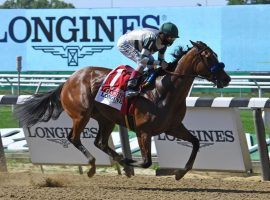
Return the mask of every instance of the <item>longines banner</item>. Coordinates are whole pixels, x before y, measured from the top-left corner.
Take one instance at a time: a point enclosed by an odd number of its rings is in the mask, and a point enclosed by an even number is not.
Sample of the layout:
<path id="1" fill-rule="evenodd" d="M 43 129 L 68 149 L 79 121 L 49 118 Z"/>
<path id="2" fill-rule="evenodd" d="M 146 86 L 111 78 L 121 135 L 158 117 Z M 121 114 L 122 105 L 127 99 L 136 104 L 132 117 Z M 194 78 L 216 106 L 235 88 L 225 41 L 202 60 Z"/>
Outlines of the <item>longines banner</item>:
<path id="1" fill-rule="evenodd" d="M 238 110 L 231 108 L 201 108 L 197 107 L 195 108 L 189 108 L 184 120 L 184 125 L 189 129 L 191 133 L 199 139 L 200 143 L 200 148 L 194 164 L 194 169 L 220 170 L 224 170 L 247 171 L 251 169 L 251 163 L 247 145 L 243 131 Z M 160 168 L 184 168 L 187 161 L 191 153 L 192 147 L 191 143 L 163 134 L 155 137 L 156 147 Z"/>
<path id="2" fill-rule="evenodd" d="M 266 5 L 260 5 L 250 6 L 199 7 L 137 8 L 87 9 L 41 9 L 37 10 L 31 9 L 0 9 L 0 53 L 1 67 L 0 71 L 16 71 L 15 64 L 16 60 L 16 56 L 22 56 L 23 71 L 73 71 L 81 68 L 85 66 L 101 66 L 111 68 L 124 64 L 136 65 L 119 53 L 116 47 L 118 38 L 123 34 L 136 28 L 159 28 L 162 23 L 170 21 L 175 23 L 179 27 L 180 33 L 180 37 L 169 50 L 166 56 L 167 62 L 173 58 L 169 56 L 178 45 L 185 46 L 190 44 L 189 40 L 199 40 L 205 42 L 218 54 L 220 59 L 227 65 L 227 70 L 232 71 L 268 71 L 270 66 L 270 49 L 266 41 L 270 41 L 270 6 Z M 259 48 L 262 53 L 258 53 Z"/>
<path id="3" fill-rule="evenodd" d="M 72 122 L 70 118 L 65 114 L 67 113 L 62 113 L 60 117 L 56 120 L 51 120 L 46 123 L 40 123 L 30 128 L 24 128 L 25 135 L 29 149 L 32 162 L 36 164 L 73 164 L 88 165 L 88 161 L 83 154 L 70 143 L 67 139 L 68 134 L 71 129 Z M 81 141 L 82 143 L 96 159 L 96 165 L 111 165 L 111 160 L 109 156 L 94 146 L 94 141 L 98 131 L 98 124 L 96 120 L 91 119 L 81 134 Z M 114 148 L 113 145 L 112 140 L 110 140 L 111 147 Z"/>

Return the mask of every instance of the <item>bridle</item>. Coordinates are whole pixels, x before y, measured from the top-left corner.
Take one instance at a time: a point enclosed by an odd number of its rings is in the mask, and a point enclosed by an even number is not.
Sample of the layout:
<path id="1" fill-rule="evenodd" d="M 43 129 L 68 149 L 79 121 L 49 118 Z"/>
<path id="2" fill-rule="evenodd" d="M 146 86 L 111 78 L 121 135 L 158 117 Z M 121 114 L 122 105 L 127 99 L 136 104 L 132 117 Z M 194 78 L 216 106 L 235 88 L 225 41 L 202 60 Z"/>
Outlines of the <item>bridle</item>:
<path id="1" fill-rule="evenodd" d="M 185 77 L 194 78 L 206 79 L 207 80 L 215 83 L 217 80 L 216 76 L 218 72 L 219 72 L 224 69 L 225 66 L 224 63 L 221 62 L 216 65 L 214 65 L 210 67 L 208 67 L 209 65 L 205 60 L 203 55 L 201 54 L 205 51 L 208 50 L 212 53 L 210 54 L 215 54 L 208 46 L 204 47 L 204 48 L 197 51 L 196 56 L 200 56 L 199 57 L 201 62 L 202 61 L 203 62 L 203 66 L 209 71 L 212 76 L 210 77 L 203 76 L 196 74 L 192 75 L 182 74 L 174 72 L 172 72 L 166 69 L 164 69 L 162 70 L 169 74 L 181 78 Z M 198 57 L 194 58 L 196 59 Z M 197 48 L 196 46 L 195 48 Z"/>

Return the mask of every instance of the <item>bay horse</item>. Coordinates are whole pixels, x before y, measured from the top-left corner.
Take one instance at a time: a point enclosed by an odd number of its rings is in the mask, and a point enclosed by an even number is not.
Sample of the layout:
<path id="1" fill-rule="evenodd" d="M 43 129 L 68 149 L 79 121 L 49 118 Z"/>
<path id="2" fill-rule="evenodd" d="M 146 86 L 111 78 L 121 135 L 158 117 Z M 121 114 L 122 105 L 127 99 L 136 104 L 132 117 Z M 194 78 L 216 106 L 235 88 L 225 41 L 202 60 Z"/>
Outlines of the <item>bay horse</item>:
<path id="1" fill-rule="evenodd" d="M 83 146 L 80 139 L 80 135 L 91 117 L 98 121 L 99 125 L 99 130 L 94 143 L 99 148 L 123 166 L 127 176 L 130 177 L 131 173 L 129 166 L 136 166 L 146 168 L 152 164 L 151 151 L 151 137 L 163 133 L 191 143 L 193 147 L 190 157 L 186 164 L 184 169 L 177 169 L 175 172 L 175 179 L 179 181 L 192 167 L 199 149 L 199 140 L 189 132 L 182 122 L 186 112 L 186 98 L 193 82 L 196 77 L 201 77 L 216 84 L 218 88 L 222 88 L 228 85 L 230 81 L 230 77 L 224 70 L 224 64 L 219 61 L 216 53 L 203 42 L 192 42 L 192 47 L 185 51 L 180 47 L 178 54 L 175 54 L 175 60 L 169 64 L 167 69 L 161 69 L 161 76 L 156 78 L 154 88 L 143 93 L 136 100 L 134 112 L 135 130 L 142 156 L 142 162 L 125 159 L 115 151 L 109 147 L 108 142 L 110 136 L 116 124 L 126 127 L 124 116 L 120 111 L 98 102 L 94 101 L 96 94 L 104 79 L 111 70 L 106 68 L 98 67 L 86 67 L 79 70 L 70 76 L 68 80 L 57 88 L 44 94 L 36 94 L 30 99 L 17 107 L 16 111 L 16 115 L 24 126 L 31 126 L 39 122 L 51 119 L 57 119 L 64 109 L 71 118 L 73 123 L 72 128 L 68 136 L 68 140 L 79 150 L 84 154 L 89 161 L 90 167 L 88 174 L 89 178 L 96 173 L 95 157 Z"/>

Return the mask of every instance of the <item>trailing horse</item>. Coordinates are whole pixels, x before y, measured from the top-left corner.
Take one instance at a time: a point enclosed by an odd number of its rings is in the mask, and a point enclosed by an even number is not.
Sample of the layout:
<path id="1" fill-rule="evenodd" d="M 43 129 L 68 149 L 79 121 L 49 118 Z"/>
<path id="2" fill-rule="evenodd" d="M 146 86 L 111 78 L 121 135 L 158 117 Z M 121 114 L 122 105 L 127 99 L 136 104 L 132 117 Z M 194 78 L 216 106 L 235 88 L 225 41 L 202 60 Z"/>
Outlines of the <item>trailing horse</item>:
<path id="1" fill-rule="evenodd" d="M 17 115 L 24 126 L 30 126 L 42 121 L 47 121 L 51 118 L 56 119 L 64 109 L 71 118 L 73 123 L 72 128 L 68 136 L 68 140 L 88 158 L 91 167 L 87 175 L 90 177 L 94 175 L 96 170 L 95 159 L 92 155 L 82 144 L 80 139 L 80 135 L 91 117 L 97 120 L 99 124 L 99 130 L 94 143 L 100 149 L 109 155 L 123 166 L 127 176 L 131 176 L 131 172 L 128 169 L 128 165 L 137 166 L 146 168 L 152 164 L 151 155 L 151 137 L 163 133 L 173 136 L 179 139 L 187 141 L 191 143 L 193 147 L 190 157 L 184 169 L 179 169 L 175 171 L 175 178 L 178 180 L 184 176 L 192 167 L 199 148 L 199 140 L 188 131 L 182 122 L 186 112 L 186 98 L 193 82 L 196 77 L 200 77 L 208 80 L 216 84 L 219 89 L 226 86 L 230 83 L 230 78 L 224 70 L 224 64 L 219 62 L 215 52 L 202 42 L 191 42 L 193 47 L 185 51 L 180 48 L 173 62 L 169 64 L 168 69 L 160 70 L 161 74 L 155 81 L 155 88 L 146 91 L 137 97 L 134 107 L 134 113 L 135 129 L 142 155 L 142 162 L 137 162 L 125 159 L 108 146 L 108 141 L 115 124 L 126 126 L 125 117 L 120 111 L 100 103 L 94 100 L 99 89 L 105 78 L 111 70 L 99 67 L 87 67 L 79 70 L 72 75 L 65 83 L 54 90 L 44 94 L 38 94 L 17 108 Z M 173 156 L 179 155 L 179 152 Z"/>

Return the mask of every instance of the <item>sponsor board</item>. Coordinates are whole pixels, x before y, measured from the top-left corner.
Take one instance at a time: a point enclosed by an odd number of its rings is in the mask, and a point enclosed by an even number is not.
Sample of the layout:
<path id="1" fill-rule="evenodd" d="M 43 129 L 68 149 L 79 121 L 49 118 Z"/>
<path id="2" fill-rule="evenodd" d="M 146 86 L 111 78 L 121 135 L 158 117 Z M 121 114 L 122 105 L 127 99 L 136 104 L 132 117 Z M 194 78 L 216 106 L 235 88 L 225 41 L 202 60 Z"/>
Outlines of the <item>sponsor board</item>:
<path id="1" fill-rule="evenodd" d="M 21 55 L 23 58 L 23 70 L 49 70 L 53 71 L 58 70 L 73 71 L 85 66 L 89 66 L 89 62 L 93 66 L 104 66 L 113 68 L 121 64 L 121 53 L 116 50 L 116 44 L 119 37 L 127 32 L 139 27 L 144 28 L 158 28 L 161 20 L 159 14 L 155 15 L 150 14 L 149 10 L 141 10 L 140 14 L 130 13 L 130 11 L 125 12 L 118 9 L 106 9 L 108 10 L 93 9 L 89 10 L 85 9 L 59 9 L 53 11 L 49 9 L 13 10 L 0 10 L 0 17 L 4 19 L 0 24 L 2 31 L 0 31 L 0 45 L 10 51 L 0 52 L 0 59 L 5 57 L 4 70 L 14 70 L 12 62 L 14 62 L 14 56 Z M 41 55 L 45 62 L 40 62 Z"/>
<path id="2" fill-rule="evenodd" d="M 194 164 L 194 169 L 217 170 L 224 170 L 247 171 L 251 169 L 251 163 L 247 144 L 243 130 L 238 109 L 232 108 L 188 108 L 183 123 L 190 132 L 200 140 L 200 148 Z M 161 168 L 184 168 L 187 161 L 191 153 L 192 147 L 191 143 L 166 135 L 164 133 L 155 137 L 158 158 L 159 164 Z"/>
<path id="3" fill-rule="evenodd" d="M 71 143 L 66 139 L 71 129 L 72 121 L 64 111 L 57 120 L 51 120 L 45 123 L 46 122 L 39 123 L 30 128 L 24 128 L 25 136 L 28 144 L 31 157 L 31 161 L 36 164 L 73 164 L 88 165 L 88 161 L 84 155 Z M 82 143 L 96 159 L 96 165 L 111 165 L 111 161 L 110 157 L 99 149 L 95 147 L 94 142 L 98 132 L 99 127 L 97 121 L 91 118 L 81 134 L 81 141 Z M 114 148 L 111 138 L 109 143 L 112 148 Z"/>
<path id="4" fill-rule="evenodd" d="M 206 42 L 219 56 L 219 57 L 226 65 L 227 70 L 232 71 L 269 71 L 270 60 L 269 56 L 270 50 L 268 43 L 264 42 L 270 40 L 270 5 L 250 5 L 248 6 L 226 6 L 206 7 L 202 8 L 194 7 L 155 7 L 153 13 L 153 8 L 141 8 L 85 9 L 1 9 L 0 12 L 0 43 L 1 47 L 0 50 L 1 70 L 6 71 L 12 71 L 16 70 L 14 64 L 16 56 L 23 56 L 22 65 L 24 71 L 74 71 L 86 66 L 101 66 L 110 68 L 114 68 L 122 64 L 127 64 L 135 67 L 134 62 L 124 56 L 118 51 L 116 46 L 118 38 L 125 33 L 137 28 L 158 28 L 165 22 L 171 21 L 176 24 L 179 29 L 181 38 L 174 43 L 166 56 L 166 61 L 173 58 L 169 56 L 179 45 L 183 46 L 190 45 L 189 40 Z M 260 49 L 262 53 L 258 54 L 256 49 Z M 259 24 L 257 19 L 260 19 Z"/>

